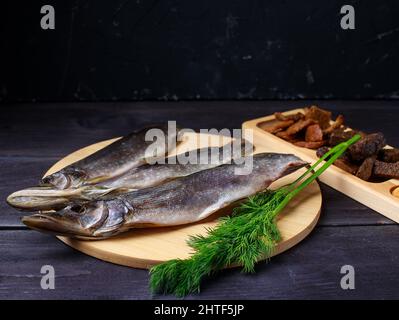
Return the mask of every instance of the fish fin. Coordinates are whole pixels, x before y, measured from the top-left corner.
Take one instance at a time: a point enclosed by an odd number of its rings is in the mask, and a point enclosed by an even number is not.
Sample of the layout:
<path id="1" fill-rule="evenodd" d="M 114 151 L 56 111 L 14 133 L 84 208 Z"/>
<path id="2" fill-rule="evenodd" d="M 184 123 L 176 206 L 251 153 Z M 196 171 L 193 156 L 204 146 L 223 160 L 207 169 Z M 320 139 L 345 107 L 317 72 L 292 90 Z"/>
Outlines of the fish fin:
<path id="1" fill-rule="evenodd" d="M 110 177 L 105 175 L 103 176 L 99 176 L 89 179 L 85 181 L 85 184 L 92 185 L 105 181 L 109 179 L 110 179 Z"/>
<path id="2" fill-rule="evenodd" d="M 86 199 L 87 200 L 92 200 L 108 198 L 112 198 L 112 197 L 120 194 L 135 191 L 138 189 L 133 189 L 120 187 L 116 187 L 110 188 L 99 186 L 86 186 L 88 187 L 83 187 L 81 192 L 82 198 Z"/>

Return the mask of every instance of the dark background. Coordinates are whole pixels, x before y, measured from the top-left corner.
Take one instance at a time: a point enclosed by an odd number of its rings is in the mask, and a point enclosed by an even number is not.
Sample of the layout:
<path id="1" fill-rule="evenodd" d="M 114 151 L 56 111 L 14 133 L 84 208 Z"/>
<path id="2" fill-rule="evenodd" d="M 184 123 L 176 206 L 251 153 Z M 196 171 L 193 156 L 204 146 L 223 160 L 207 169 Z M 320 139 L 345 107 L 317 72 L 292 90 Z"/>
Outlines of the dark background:
<path id="1" fill-rule="evenodd" d="M 100 1 L 9 0 L 2 2 L 1 19 L 0 102 L 150 100 L 259 99 L 399 99 L 398 61 L 399 39 L 399 2 L 395 0 L 371 1 L 331 1 L 233 0 L 168 0 Z M 354 5 L 356 12 L 356 30 L 341 30 L 340 25 L 340 8 L 345 4 Z M 55 30 L 41 30 L 40 25 L 40 9 L 45 3 L 55 7 Z"/>

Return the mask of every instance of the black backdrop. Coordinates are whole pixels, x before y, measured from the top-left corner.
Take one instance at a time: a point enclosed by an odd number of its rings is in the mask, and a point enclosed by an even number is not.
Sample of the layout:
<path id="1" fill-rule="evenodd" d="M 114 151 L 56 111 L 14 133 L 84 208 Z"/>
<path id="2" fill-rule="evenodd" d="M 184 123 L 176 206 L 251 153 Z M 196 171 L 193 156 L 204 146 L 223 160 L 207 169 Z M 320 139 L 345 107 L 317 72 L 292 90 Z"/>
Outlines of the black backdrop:
<path id="1" fill-rule="evenodd" d="M 366 99 L 370 98 L 399 99 L 399 59 L 399 0 L 364 1 L 268 0 L 216 0 L 132 0 L 102 1 L 2 0 L 0 80 L 0 99 L 4 102 L 27 101 L 80 101 L 129 100 L 233 99 L 297 99 L 329 98 Z M 354 5 L 356 12 L 356 30 L 343 31 L 340 27 L 340 7 L 345 4 Z M 41 30 L 40 25 L 40 7 L 45 4 L 54 5 L 56 30 Z"/>

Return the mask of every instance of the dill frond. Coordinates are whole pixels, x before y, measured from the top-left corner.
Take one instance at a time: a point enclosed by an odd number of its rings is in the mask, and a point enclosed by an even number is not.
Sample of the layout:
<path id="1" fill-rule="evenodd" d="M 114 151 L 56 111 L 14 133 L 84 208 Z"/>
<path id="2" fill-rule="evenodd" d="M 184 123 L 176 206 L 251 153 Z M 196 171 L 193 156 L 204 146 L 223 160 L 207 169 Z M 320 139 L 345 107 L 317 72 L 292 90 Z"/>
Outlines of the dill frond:
<path id="1" fill-rule="evenodd" d="M 320 175 L 352 144 L 361 138 L 356 134 L 353 138 L 334 147 L 305 172 L 301 177 L 289 185 L 273 191 L 268 190 L 249 197 L 234 210 L 231 216 L 221 218 L 217 227 L 208 230 L 206 235 L 194 235 L 189 238 L 188 245 L 195 250 L 190 258 L 182 260 L 176 259 L 154 266 L 150 271 L 150 290 L 155 293 L 172 294 L 181 297 L 200 291 L 200 285 L 203 278 L 209 276 L 215 272 L 229 266 L 240 265 L 243 272 L 254 272 L 255 263 L 263 258 L 268 258 L 272 255 L 276 245 L 281 239 L 281 235 L 276 223 L 276 218 L 290 200 Z M 327 158 L 329 159 L 322 167 L 314 171 L 319 164 Z"/>

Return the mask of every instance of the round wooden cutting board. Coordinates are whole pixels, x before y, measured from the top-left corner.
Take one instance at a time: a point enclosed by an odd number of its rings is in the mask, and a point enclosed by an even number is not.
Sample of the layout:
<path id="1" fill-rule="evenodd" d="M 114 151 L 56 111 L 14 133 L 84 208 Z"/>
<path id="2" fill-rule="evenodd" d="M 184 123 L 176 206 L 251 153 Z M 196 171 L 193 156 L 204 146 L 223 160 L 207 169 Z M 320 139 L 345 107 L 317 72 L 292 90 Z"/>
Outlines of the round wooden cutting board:
<path id="1" fill-rule="evenodd" d="M 230 213 L 232 208 L 224 208 L 206 219 L 199 222 L 184 226 L 136 229 L 110 239 L 93 241 L 87 240 L 78 240 L 65 237 L 58 237 L 61 241 L 74 248 L 89 255 L 109 262 L 137 268 L 149 268 L 154 265 L 172 259 L 179 258 L 183 259 L 189 257 L 192 251 L 186 242 L 190 235 L 205 234 L 207 228 L 217 226 L 217 218 Z M 290 248 L 298 243 L 308 235 L 317 223 L 319 217 L 322 201 L 321 193 L 318 184 L 314 182 L 298 195 L 284 210 L 278 217 L 278 226 L 282 236 L 282 241 L 277 244 L 274 256 Z M 231 141 L 229 137 L 192 133 L 185 133 L 184 142 L 177 147 L 176 154 L 199 147 L 210 146 L 219 146 Z M 59 161 L 49 169 L 46 175 L 50 174 L 102 148 L 119 138 L 117 138 L 94 144 L 79 150 L 67 156 Z M 270 188 L 276 188 L 291 182 L 302 173 L 303 169 L 273 183 Z M 266 152 L 269 151 L 263 147 L 255 148 L 255 153 Z"/>

